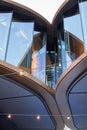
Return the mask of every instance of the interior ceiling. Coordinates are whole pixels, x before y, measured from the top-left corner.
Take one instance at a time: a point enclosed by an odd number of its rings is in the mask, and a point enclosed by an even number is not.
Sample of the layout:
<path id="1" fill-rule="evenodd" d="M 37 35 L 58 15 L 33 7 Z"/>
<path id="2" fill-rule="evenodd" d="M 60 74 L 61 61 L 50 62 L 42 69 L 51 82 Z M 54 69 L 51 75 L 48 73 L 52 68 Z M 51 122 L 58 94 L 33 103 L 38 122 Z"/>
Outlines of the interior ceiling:
<path id="1" fill-rule="evenodd" d="M 70 92 L 68 96 L 69 100 L 69 104 L 70 108 L 73 118 L 74 123 L 77 129 L 82 130 L 87 130 L 87 74 L 84 75 L 84 76 L 78 79 L 77 83 L 74 84 L 72 90 L 71 88 Z"/>
<path id="2" fill-rule="evenodd" d="M 28 89 L 27 91 L 24 86 L 6 78 L 5 77 L 3 78 L 0 77 L 0 129 L 3 130 L 27 130 L 25 129 L 30 130 L 30 129 L 34 130 L 38 129 L 43 130 L 55 130 L 55 127 L 52 118 L 50 116 L 49 112 L 46 107 L 46 103 L 45 105 L 40 98 L 32 91 L 31 91 Z M 10 119 L 7 118 L 8 113 L 9 114 L 12 114 L 12 118 Z M 38 121 L 36 117 L 38 115 L 39 115 L 40 115 L 40 119 Z"/>
<path id="3" fill-rule="evenodd" d="M 65 1 L 70 1 L 68 0 L 42 0 L 44 1 L 40 0 L 28 0 L 30 1 L 26 0 L 9 0 L 15 2 L 24 6 L 31 9 L 39 14 L 47 20 L 48 20 L 49 23 L 52 23 L 54 17 L 56 13 L 60 8 Z"/>
<path id="4" fill-rule="evenodd" d="M 60 110 L 62 115 L 63 115 L 63 119 L 66 125 L 72 130 L 87 130 L 87 52 L 85 52 L 76 60 L 75 61 L 62 76 L 59 80 L 57 84 L 58 87 L 56 91 L 56 99 Z"/>

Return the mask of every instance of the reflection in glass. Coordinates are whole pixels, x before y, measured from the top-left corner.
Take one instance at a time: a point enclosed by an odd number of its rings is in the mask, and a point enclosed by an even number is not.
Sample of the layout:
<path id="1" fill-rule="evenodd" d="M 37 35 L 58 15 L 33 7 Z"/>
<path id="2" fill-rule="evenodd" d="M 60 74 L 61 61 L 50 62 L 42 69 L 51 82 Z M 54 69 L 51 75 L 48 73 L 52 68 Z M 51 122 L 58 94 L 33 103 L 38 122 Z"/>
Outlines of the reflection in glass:
<path id="1" fill-rule="evenodd" d="M 65 18 L 64 19 L 64 34 L 65 48 L 65 53 L 66 61 L 65 65 L 66 63 L 66 69 L 72 62 L 73 61 L 78 57 L 84 52 L 84 47 L 83 38 L 82 29 L 81 25 L 80 14 L 76 14 L 76 15 Z M 63 62 L 65 62 L 64 60 Z"/>
<path id="2" fill-rule="evenodd" d="M 34 38 L 32 48 L 32 59 L 31 72 L 34 76 L 38 78 L 45 83 L 45 77 L 46 63 L 46 35 L 47 34 L 43 33 L 34 32 Z"/>
<path id="3" fill-rule="evenodd" d="M 46 63 L 46 34 L 44 33 L 34 31 L 34 35 L 32 45 L 31 43 L 31 48 L 28 48 L 28 49 L 22 59 L 19 65 L 19 67 L 26 71 L 30 73 L 34 76 L 37 77 L 37 78 L 45 83 L 45 79 Z"/>
<path id="4" fill-rule="evenodd" d="M 83 33 L 81 20 L 79 12 L 79 10 L 78 6 L 75 6 L 75 9 L 74 7 L 72 12 L 72 9 L 65 12 L 64 14 L 63 23 L 61 22 L 59 26 L 58 24 L 58 35 L 57 39 L 58 43 L 57 42 L 58 46 L 57 44 L 58 50 L 58 69 L 57 67 L 58 75 L 58 79 L 62 73 L 70 66 L 73 61 L 81 55 L 84 51 Z"/>
<path id="5" fill-rule="evenodd" d="M 50 42 L 47 46 L 46 59 L 46 84 L 50 87 L 54 89 L 55 89 L 55 85 L 57 80 L 58 80 L 58 52 L 56 51 L 58 51 L 56 39 L 54 38 L 53 40 L 51 36 L 50 35 Z"/>
<path id="6" fill-rule="evenodd" d="M 82 29 L 81 25 L 80 14 L 79 14 L 65 18 L 64 19 L 64 30 L 69 33 L 73 35 L 82 41 L 83 41 Z M 77 25 L 77 23 L 78 23 L 78 24 Z"/>
<path id="7" fill-rule="evenodd" d="M 27 51 L 31 50 L 32 44 L 33 34 L 33 30 L 34 24 L 32 21 L 31 23 L 27 22 L 12 22 L 11 30 L 10 35 L 9 43 L 8 47 L 8 51 L 6 61 L 13 65 L 18 66 L 20 65 L 23 60 L 24 55 L 26 55 Z"/>
<path id="8" fill-rule="evenodd" d="M 11 12 L 9 13 L 0 13 L 0 58 L 1 60 L 5 60 L 6 54 L 6 49 L 8 45 L 7 46 L 8 41 L 9 31 L 12 17 L 12 13 Z"/>
<path id="9" fill-rule="evenodd" d="M 65 125 L 64 130 L 72 130 L 70 128 Z"/>
<path id="10" fill-rule="evenodd" d="M 81 17 L 82 24 L 83 30 L 84 44 L 84 48 L 86 52 L 87 50 L 87 1 L 79 3 L 79 5 Z"/>

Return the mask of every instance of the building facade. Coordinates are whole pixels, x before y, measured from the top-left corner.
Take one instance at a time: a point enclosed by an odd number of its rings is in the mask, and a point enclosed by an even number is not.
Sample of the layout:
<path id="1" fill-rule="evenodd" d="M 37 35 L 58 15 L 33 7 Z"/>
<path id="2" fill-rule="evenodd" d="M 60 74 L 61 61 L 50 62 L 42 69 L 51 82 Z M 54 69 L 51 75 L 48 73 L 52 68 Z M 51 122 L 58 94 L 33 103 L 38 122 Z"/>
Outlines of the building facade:
<path id="1" fill-rule="evenodd" d="M 0 123 L 1 121 L 0 128 L 3 130 L 35 130 L 39 129 L 44 130 L 87 130 L 87 109 L 86 105 L 87 103 L 86 99 L 87 95 L 87 79 L 87 64 L 87 37 L 86 39 L 87 31 L 87 0 L 65 0 L 58 9 L 51 23 L 37 12 L 30 8 L 14 0 L 2 0 L 0 3 L 0 87 Z"/>

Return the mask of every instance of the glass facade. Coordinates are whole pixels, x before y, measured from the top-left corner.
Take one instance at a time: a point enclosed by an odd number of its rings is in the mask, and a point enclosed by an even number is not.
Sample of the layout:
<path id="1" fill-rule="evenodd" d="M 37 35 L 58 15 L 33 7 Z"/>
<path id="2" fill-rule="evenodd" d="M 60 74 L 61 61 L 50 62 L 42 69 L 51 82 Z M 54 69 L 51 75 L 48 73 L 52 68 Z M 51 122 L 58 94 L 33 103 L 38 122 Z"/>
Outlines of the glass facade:
<path id="1" fill-rule="evenodd" d="M 34 31 L 34 22 L 29 21 L 29 22 L 24 21 L 17 19 L 15 21 L 15 19 L 12 12 L 7 12 L 9 13 L 0 13 L 0 40 L 1 38 L 0 47 L 0 59 L 5 61 L 26 71 L 39 79 L 45 83 L 46 67 L 46 42 L 47 42 L 46 38 L 46 34 L 47 33 L 43 32 Z"/>
<path id="2" fill-rule="evenodd" d="M 87 51 L 87 10 L 86 12 L 87 8 L 87 1 L 83 1 L 79 3 L 80 14 L 82 26 L 83 32 L 84 46 L 85 51 Z"/>
<path id="3" fill-rule="evenodd" d="M 34 23 L 32 22 L 33 23 L 29 22 L 12 22 L 11 27 L 10 35 L 9 40 L 7 53 L 6 62 L 7 62 L 13 65 L 18 66 L 20 63 L 26 52 L 27 51 L 31 51 L 33 37 L 33 33 Z"/>
<path id="4" fill-rule="evenodd" d="M 19 67 L 21 64 L 22 60 L 24 56 L 27 52 L 27 50 L 29 54 L 29 50 L 31 52 L 33 38 L 34 22 L 26 22 L 18 21 L 18 22 L 13 20 L 13 13 L 11 12 L 5 13 L 1 12 L 0 15 L 0 59 L 11 64 Z M 31 55 L 29 55 L 28 62 L 30 57 L 31 60 Z M 30 65 L 30 62 L 29 63 Z"/>
<path id="5" fill-rule="evenodd" d="M 6 55 L 7 51 L 8 43 L 9 34 L 10 26 L 11 26 L 12 14 L 11 12 L 7 13 L 2 13 L 1 11 L 0 16 L 0 59 L 5 61 L 6 60 L 6 56 L 7 54 Z"/>
<path id="6" fill-rule="evenodd" d="M 64 13 L 60 23 L 58 26 L 57 33 L 57 38 L 54 37 L 50 35 L 49 40 L 48 39 L 48 35 L 46 31 L 36 30 L 35 31 L 35 26 L 34 22 L 36 21 L 22 20 L 14 18 L 14 12 L 0 12 L 0 41 L 1 39 L 0 46 L 0 59 L 5 61 L 26 71 L 39 79 L 45 83 L 52 88 L 55 89 L 54 87 L 56 83 L 56 82 L 64 71 L 70 66 L 73 61 L 77 58 L 85 51 L 87 51 L 87 37 L 86 39 L 87 31 L 87 23 L 86 25 L 87 20 L 86 15 L 87 17 L 86 9 L 87 5 L 87 1 L 85 0 L 79 0 L 78 5 L 74 6 L 72 12 L 72 9 L 68 10 Z"/>
<path id="7" fill-rule="evenodd" d="M 46 84 L 52 88 L 55 89 L 55 84 L 58 79 L 58 59 L 57 44 L 56 39 L 52 39 L 50 35 L 50 40 L 51 42 L 47 44 L 46 59 Z"/>
<path id="8" fill-rule="evenodd" d="M 46 34 L 44 33 L 38 32 L 34 32 L 34 38 L 32 48 L 32 60 L 31 71 L 32 75 L 33 75 L 38 78 L 45 83 L 45 75 L 46 71 L 45 73 L 46 69 Z"/>
<path id="9" fill-rule="evenodd" d="M 84 2 L 82 1 L 77 5 L 69 10 L 68 10 L 64 13 L 63 18 L 60 25 L 58 27 L 58 50 L 60 62 L 59 61 L 61 69 L 61 74 L 70 66 L 72 62 L 76 59 L 83 53 L 84 53 L 85 50 L 86 52 L 86 39 L 87 41 L 86 34 L 86 15 L 87 17 L 86 13 L 85 8 L 86 10 L 87 1 Z M 60 26 L 62 27 L 59 27 Z"/>
<path id="10" fill-rule="evenodd" d="M 64 18 L 64 35 L 65 47 L 66 55 L 65 53 L 66 57 L 66 69 L 72 62 L 73 61 L 82 54 L 82 51 L 80 51 L 81 49 L 79 51 L 75 50 L 76 48 L 74 47 L 78 46 L 77 48 L 81 47 L 78 45 L 82 44 L 80 45 L 83 45 L 83 40 L 82 29 L 81 25 L 80 14 L 75 14 L 75 15 L 67 17 L 68 18 Z"/>
<path id="11" fill-rule="evenodd" d="M 27 50 L 27 54 L 26 52 L 25 54 L 20 65 L 18 66 L 21 68 L 32 74 L 34 77 L 38 77 L 37 78 L 45 83 L 45 79 L 46 67 L 46 34 L 44 33 L 39 32 L 35 31 L 34 30 L 34 34 L 32 43 L 31 48 Z"/>
<path id="12" fill-rule="evenodd" d="M 19 68 L 24 71 L 25 71 L 44 83 L 49 87 L 53 89 L 55 89 L 56 83 L 57 82 L 59 78 L 60 78 L 59 83 L 63 79 L 59 77 L 67 70 L 74 61 L 86 51 L 87 51 L 87 10 L 86 12 L 87 6 L 87 0 L 78 0 L 78 3 L 70 8 L 64 9 L 65 13 L 64 11 L 61 18 L 60 16 L 60 22 L 59 20 L 56 26 L 52 25 L 53 26 L 49 25 L 48 28 L 46 23 L 46 27 L 44 30 L 45 24 L 41 21 L 42 23 L 38 24 L 38 19 L 35 23 L 34 19 L 32 20 L 26 20 L 25 18 L 27 14 L 25 15 L 24 13 L 24 19 L 22 19 L 18 18 L 19 13 L 17 14 L 18 16 L 14 15 L 14 11 L 0 11 L 0 60 L 1 60 Z M 66 114 L 62 115 L 61 104 L 57 104 L 61 106 L 60 107 L 58 106 L 61 112 L 59 116 L 61 116 L 61 114 L 63 119 L 65 122 L 65 118 Z M 64 123 L 65 127 L 64 130 L 71 130 L 68 126 L 68 121 Z M 54 27 L 54 31 L 53 29 L 51 33 L 49 31 L 51 27 Z M 75 103 L 76 97 L 75 100 L 71 97 L 69 98 Z M 83 120 L 83 127 L 85 119 L 81 119 Z M 57 87 L 61 87 L 62 85 L 61 84 Z M 55 31 L 56 35 L 52 33 Z M 76 119 L 76 120 L 78 124 L 78 119 Z M 64 91 L 60 91 L 62 92 L 66 91 L 65 89 Z M 73 116 L 72 116 L 73 121 L 74 121 Z M 56 20 L 55 24 L 58 21 Z M 56 96 L 55 100 L 58 97 Z M 67 81 L 66 83 L 68 83 L 68 79 Z M 75 98 L 75 94 L 74 92 L 74 96 Z M 40 27 L 37 26 L 40 25 Z M 75 106 L 72 107 L 75 108 Z M 73 115 L 73 112 L 71 114 Z M 76 80 L 75 83 L 76 85 Z M 83 88 L 83 83 L 82 86 Z M 70 90 L 70 85 L 69 88 Z M 82 120 L 81 123 L 82 125 Z M 65 82 L 65 78 L 64 81 Z"/>

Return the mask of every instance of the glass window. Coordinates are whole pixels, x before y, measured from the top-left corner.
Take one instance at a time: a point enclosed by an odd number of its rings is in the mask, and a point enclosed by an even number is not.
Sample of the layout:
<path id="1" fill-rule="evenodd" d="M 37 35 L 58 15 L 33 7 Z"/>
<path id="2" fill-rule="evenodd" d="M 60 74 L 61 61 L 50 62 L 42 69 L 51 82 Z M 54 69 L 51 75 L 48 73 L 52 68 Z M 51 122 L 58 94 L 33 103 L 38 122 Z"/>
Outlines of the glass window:
<path id="1" fill-rule="evenodd" d="M 32 48 L 32 63 L 31 72 L 34 76 L 38 78 L 45 83 L 45 77 L 46 63 L 46 34 L 45 33 L 35 32 L 34 33 L 34 38 Z"/>
<path id="2" fill-rule="evenodd" d="M 30 73 L 34 76 L 36 77 L 45 83 L 45 79 L 46 63 L 46 34 L 44 33 L 39 32 L 35 31 L 34 30 L 34 35 L 32 44 L 31 49 L 28 49 L 25 54 L 23 58 L 22 59 L 20 66 L 21 68 Z"/>
<path id="3" fill-rule="evenodd" d="M 10 63 L 11 64 L 15 65 L 16 66 L 20 66 L 20 65 L 22 62 L 27 52 L 27 51 L 31 50 L 33 37 L 33 33 L 34 23 L 32 22 L 12 22 L 10 35 L 8 49 L 6 61 Z"/>
<path id="4" fill-rule="evenodd" d="M 83 53 L 84 53 L 84 43 L 82 24 L 80 14 L 78 3 L 75 6 L 65 12 L 64 13 L 63 22 L 61 19 L 61 21 L 58 25 L 58 35 L 57 39 L 58 43 L 58 79 L 62 73 L 71 65 L 71 63 Z"/>
<path id="5" fill-rule="evenodd" d="M 5 60 L 6 56 L 7 47 L 8 45 L 7 46 L 8 41 L 9 31 L 12 17 L 12 13 L 11 12 L 9 13 L 0 13 L 0 58 L 1 60 Z"/>
<path id="6" fill-rule="evenodd" d="M 65 18 L 64 19 L 64 30 L 70 33 L 81 40 L 82 42 L 83 40 L 82 29 L 81 25 L 80 14 L 78 14 L 73 16 Z M 77 23 L 78 23 L 78 24 L 77 25 Z"/>
<path id="7" fill-rule="evenodd" d="M 80 11 L 81 17 L 81 19 L 83 30 L 84 44 L 84 48 L 86 52 L 87 50 L 87 1 L 85 1 L 80 3 L 79 4 Z"/>
<path id="8" fill-rule="evenodd" d="M 72 62 L 73 61 L 77 58 L 84 52 L 84 48 L 83 35 L 81 21 L 80 15 L 77 7 L 77 10 L 72 14 L 67 17 L 64 17 L 63 21 L 64 23 L 64 35 L 65 49 L 66 65 L 66 69 Z"/>
<path id="9" fill-rule="evenodd" d="M 48 35 L 48 39 L 49 39 L 47 46 L 46 59 L 46 84 L 50 87 L 54 89 L 55 89 L 55 84 L 58 79 L 58 52 L 56 51 L 58 51 L 56 38 L 51 35 Z"/>
<path id="10" fill-rule="evenodd" d="M 79 14 L 65 18 L 64 19 L 64 37 L 65 45 L 66 55 L 66 59 L 67 67 L 71 64 L 73 60 L 74 60 L 82 54 L 84 50 L 84 46 L 83 39 L 82 29 L 80 17 L 80 14 Z M 78 48 L 80 49 L 77 49 Z"/>

